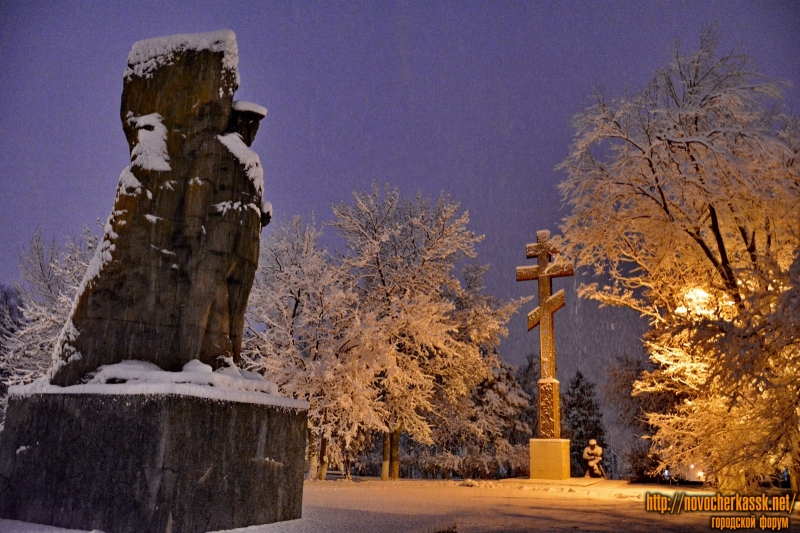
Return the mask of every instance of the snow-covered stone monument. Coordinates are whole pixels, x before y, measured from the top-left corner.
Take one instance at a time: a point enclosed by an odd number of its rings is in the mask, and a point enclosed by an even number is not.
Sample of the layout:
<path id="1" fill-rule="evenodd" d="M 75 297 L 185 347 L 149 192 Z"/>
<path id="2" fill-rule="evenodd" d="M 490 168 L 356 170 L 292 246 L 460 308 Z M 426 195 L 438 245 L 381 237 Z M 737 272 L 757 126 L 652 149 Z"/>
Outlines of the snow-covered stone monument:
<path id="1" fill-rule="evenodd" d="M 124 75 L 121 118 L 132 161 L 121 173 L 112 212 L 55 351 L 50 379 L 11 389 L 5 429 L 0 438 L 0 517 L 109 533 L 170 533 L 218 530 L 299 518 L 301 509 L 307 403 L 280 397 L 274 384 L 238 368 L 245 309 L 258 262 L 260 232 L 271 216 L 271 205 L 263 199 L 263 175 L 258 155 L 249 148 L 267 111 L 260 105 L 232 100 L 239 83 L 237 42 L 233 32 L 227 31 L 166 37 L 134 43 Z"/>
<path id="2" fill-rule="evenodd" d="M 574 276 L 574 268 L 572 264 L 562 261 L 551 262 L 552 256 L 557 255 L 558 251 L 551 241 L 549 231 L 543 230 L 537 232 L 537 243 L 526 245 L 526 257 L 537 259 L 537 265 L 516 267 L 516 281 L 538 280 L 538 306 L 528 314 L 528 331 L 539 325 L 540 339 L 540 364 L 541 374 L 538 383 L 538 438 L 530 440 L 531 478 L 563 480 L 570 478 L 570 452 L 569 439 L 560 439 L 560 396 L 559 383 L 556 377 L 556 359 L 553 314 L 565 305 L 564 293 L 563 289 L 552 295 L 552 277 Z"/>
<path id="3" fill-rule="evenodd" d="M 62 386 L 73 385 L 99 366 L 130 359 L 149 361 L 166 370 L 178 370 L 195 358 L 215 368 L 222 366 L 221 354 L 238 362 L 245 308 L 258 261 L 260 230 L 270 217 L 268 203 L 263 201 L 263 175 L 258 155 L 249 148 L 267 109 L 255 104 L 232 101 L 238 85 L 237 48 L 234 32 L 223 31 L 207 34 L 177 36 L 140 41 L 133 46 L 124 75 L 121 110 L 123 128 L 131 151 L 131 164 L 122 171 L 112 212 L 98 254 L 93 259 L 60 344 L 60 358 L 51 382 Z"/>

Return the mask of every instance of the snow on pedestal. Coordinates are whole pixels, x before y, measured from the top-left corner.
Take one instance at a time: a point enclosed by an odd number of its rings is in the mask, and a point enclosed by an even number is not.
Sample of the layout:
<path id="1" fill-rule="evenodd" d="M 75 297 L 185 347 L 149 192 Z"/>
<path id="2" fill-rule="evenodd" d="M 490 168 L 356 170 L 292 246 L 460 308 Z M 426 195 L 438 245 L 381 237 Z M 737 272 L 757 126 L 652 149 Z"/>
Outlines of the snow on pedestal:
<path id="1" fill-rule="evenodd" d="M 301 517 L 307 403 L 277 396 L 274 384 L 231 366 L 212 372 L 210 367 L 196 360 L 185 365 L 183 372 L 164 372 L 148 362 L 130 361 L 103 367 L 85 384 L 63 388 L 50 385 L 45 381 L 11 389 L 5 430 L 0 437 L 0 517 L 84 530 L 98 529 L 108 533 L 202 532 L 294 519 Z"/>

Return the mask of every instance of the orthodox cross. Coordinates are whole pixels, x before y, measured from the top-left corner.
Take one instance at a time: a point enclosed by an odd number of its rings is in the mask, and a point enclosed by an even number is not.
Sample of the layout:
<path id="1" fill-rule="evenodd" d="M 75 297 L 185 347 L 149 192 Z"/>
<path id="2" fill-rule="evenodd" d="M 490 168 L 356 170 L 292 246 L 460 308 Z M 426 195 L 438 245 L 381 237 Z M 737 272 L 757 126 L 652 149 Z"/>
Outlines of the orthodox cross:
<path id="1" fill-rule="evenodd" d="M 538 280 L 539 306 L 528 314 L 528 331 L 539 325 L 540 339 L 540 379 L 538 383 L 539 423 L 539 438 L 560 439 L 560 421 L 559 384 L 556 378 L 556 371 L 553 314 L 565 305 L 563 289 L 552 295 L 552 278 L 570 276 L 574 275 L 574 268 L 572 264 L 562 262 L 550 263 L 552 256 L 559 253 L 550 240 L 549 230 L 537 231 L 537 242 L 526 246 L 526 258 L 536 258 L 538 265 L 516 267 L 516 281 Z"/>

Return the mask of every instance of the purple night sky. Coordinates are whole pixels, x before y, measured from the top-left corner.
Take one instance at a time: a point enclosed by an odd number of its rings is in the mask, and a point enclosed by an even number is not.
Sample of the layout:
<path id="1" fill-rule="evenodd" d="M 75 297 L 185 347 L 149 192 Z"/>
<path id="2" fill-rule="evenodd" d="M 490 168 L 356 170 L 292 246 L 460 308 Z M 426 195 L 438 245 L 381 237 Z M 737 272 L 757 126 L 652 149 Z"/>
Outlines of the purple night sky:
<path id="1" fill-rule="evenodd" d="M 641 90 L 656 69 L 666 65 L 676 38 L 688 52 L 697 49 L 701 27 L 719 21 L 723 51 L 747 52 L 758 71 L 794 84 L 786 89 L 786 102 L 795 115 L 800 105 L 800 7 L 792 1 L 644 2 L 262 2 L 193 2 L 25 2 L 5 0 L 0 7 L 0 283 L 10 284 L 19 277 L 17 258 L 37 226 L 59 240 L 109 215 L 120 170 L 130 161 L 119 117 L 122 75 L 131 46 L 138 39 L 231 28 L 239 40 L 241 85 L 235 99 L 254 101 L 270 109 L 253 147 L 260 155 L 265 171 L 265 195 L 274 205 L 276 218 L 315 215 L 318 222 L 332 219 L 330 204 L 350 200 L 353 190 L 367 190 L 373 181 L 398 187 L 403 195 L 450 193 L 470 214 L 472 230 L 487 237 L 478 249 L 480 262 L 493 265 L 486 280 L 489 290 L 501 299 L 536 293 L 534 283 L 516 284 L 513 267 L 525 263 L 525 243 L 534 241 L 537 228 L 555 231 L 563 213 L 556 186 L 565 176 L 553 168 L 565 158 L 572 138 L 571 119 L 599 88 L 610 98 Z M 567 308 L 556 316 L 561 381 L 569 379 L 578 367 L 589 374 L 618 350 L 637 350 L 640 325 L 620 311 L 599 313 L 590 302 L 576 302 L 573 280 L 555 282 L 567 288 Z M 532 301 L 511 322 L 512 333 L 500 352 L 515 364 L 538 346 L 538 334 L 525 334 L 525 314 L 536 305 Z"/>

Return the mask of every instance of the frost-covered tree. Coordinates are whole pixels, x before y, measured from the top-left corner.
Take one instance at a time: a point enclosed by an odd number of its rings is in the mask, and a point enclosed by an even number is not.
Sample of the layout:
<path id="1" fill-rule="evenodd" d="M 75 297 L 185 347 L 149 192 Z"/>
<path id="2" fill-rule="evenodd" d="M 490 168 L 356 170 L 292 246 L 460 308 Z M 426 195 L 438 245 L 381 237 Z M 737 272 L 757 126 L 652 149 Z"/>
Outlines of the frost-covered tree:
<path id="1" fill-rule="evenodd" d="M 605 427 L 603 422 L 601 408 L 595 390 L 595 385 L 586 379 L 580 371 L 576 371 L 574 378 L 570 381 L 567 388 L 561 395 L 562 438 L 570 439 L 571 475 L 575 477 L 583 476 L 585 472 L 582 458 L 584 449 L 588 444 L 590 439 L 596 439 L 599 446 L 606 448 Z M 604 463 L 607 463 L 608 458 L 607 453 L 604 457 Z"/>
<path id="2" fill-rule="evenodd" d="M 489 269 L 488 265 L 470 264 L 461 270 L 462 283 L 444 286 L 442 296 L 453 302 L 454 308 L 451 317 L 456 327 L 455 336 L 460 341 L 477 346 L 487 356 L 486 360 L 491 368 L 498 368 L 498 364 L 488 355 L 497 352 L 501 339 L 507 336 L 508 332 L 506 325 L 511 317 L 523 303 L 530 301 L 533 297 L 527 297 L 507 302 L 503 302 L 487 293 L 483 277 Z"/>
<path id="3" fill-rule="evenodd" d="M 711 480 L 723 487 L 744 488 L 787 468 L 800 473 L 800 441 L 797 406 L 798 376 L 792 371 L 798 355 L 792 319 L 785 317 L 786 293 L 797 283 L 790 271 L 800 244 L 800 164 L 797 119 L 777 113 L 781 100 L 780 85 L 749 69 L 745 56 L 718 56 L 713 28 L 702 33 L 699 52 L 684 55 L 676 48 L 672 63 L 657 72 L 644 92 L 610 102 L 602 98 L 575 118 L 576 137 L 567 160 L 560 166 L 569 176 L 559 187 L 572 212 L 564 221 L 565 251 L 580 266 L 591 268 L 610 282 L 582 286 L 580 294 L 606 304 L 628 306 L 649 318 L 652 328 L 646 337 L 648 351 L 657 368 L 637 381 L 635 394 L 667 392 L 680 400 L 667 414 L 653 413 L 648 420 L 656 429 L 653 441 L 662 468 L 688 463 L 703 464 Z M 769 347 L 758 338 L 769 330 Z"/>
<path id="4" fill-rule="evenodd" d="M 787 275 L 774 276 L 774 289 L 762 292 L 748 292 L 733 318 L 713 314 L 696 317 L 694 326 L 678 333 L 693 349 L 653 346 L 653 358 L 661 364 L 655 371 L 645 374 L 637 384 L 639 390 L 648 393 L 672 390 L 683 398 L 670 413 L 651 413 L 648 421 L 659 429 L 653 437 L 656 451 L 671 459 L 671 465 L 701 464 L 714 482 L 727 489 L 753 489 L 762 481 L 778 478 L 784 469 L 790 471 L 795 490 L 800 476 L 800 324 L 800 254 L 794 260 Z"/>
<path id="5" fill-rule="evenodd" d="M 28 249 L 19 255 L 20 269 L 24 282 L 16 287 L 18 295 L 21 318 L 11 323 L 5 322 L 0 333 L 3 338 L 3 350 L 0 354 L 0 370 L 4 375 L 3 379 L 6 385 L 28 383 L 44 375 L 51 365 L 53 350 L 60 333 L 69 316 L 77 290 L 97 245 L 97 238 L 87 227 L 80 237 L 69 237 L 62 247 L 53 241 L 47 242 L 38 229 L 31 238 Z"/>
<path id="6" fill-rule="evenodd" d="M 263 372 L 287 394 L 310 401 L 311 457 L 320 456 L 319 477 L 324 477 L 328 461 L 348 467 L 353 457 L 370 444 L 370 430 L 382 432 L 384 443 L 384 476 L 399 477 L 400 439 L 403 432 L 440 459 L 450 453 L 462 460 L 467 455 L 514 466 L 520 450 L 507 440 L 513 429 L 519 430 L 517 418 L 525 396 L 495 353 L 507 322 L 521 302 L 503 303 L 484 293 L 482 277 L 487 267 L 469 266 L 462 271 L 463 283 L 453 274 L 458 260 L 474 257 L 474 243 L 480 239 L 466 229 L 467 215 L 458 213 L 458 205 L 443 196 L 434 204 L 419 197 L 415 201 L 401 200 L 396 190 L 383 194 L 375 187 L 371 195 L 355 193 L 355 205 L 342 204 L 334 208 L 336 219 L 331 223 L 345 240 L 349 253 L 334 260 L 318 245 L 320 232 L 296 219 L 275 230 L 262 245 L 259 268 L 251 295 L 248 317 L 248 335 L 242 352 L 249 368 Z M 453 448 L 446 445 L 462 437 L 472 439 Z"/>
<path id="7" fill-rule="evenodd" d="M 523 424 L 521 413 L 529 404 L 529 396 L 522 391 L 514 376 L 512 367 L 499 359 L 495 359 L 491 375 L 476 386 L 472 394 L 463 398 L 459 402 L 442 404 L 441 409 L 432 420 L 434 445 L 431 449 L 430 464 L 440 471 L 453 470 L 464 478 L 494 478 L 498 470 L 515 471 L 529 467 L 528 443 L 515 444 L 512 437 L 516 434 L 529 434 L 530 429 Z"/>
<path id="8" fill-rule="evenodd" d="M 262 241 L 259 266 L 251 293 L 247 318 L 248 335 L 242 352 L 246 367 L 261 372 L 276 383 L 284 394 L 310 402 L 309 417 L 311 467 L 309 475 L 324 478 L 329 462 L 340 465 L 352 454 L 360 432 L 385 429 L 383 408 L 377 400 L 376 375 L 383 367 L 382 354 L 370 345 L 373 335 L 370 314 L 362 312 L 347 271 L 336 265 L 319 245 L 320 232 L 312 225 L 306 226 L 299 217 L 283 224 Z M 318 456 L 320 463 L 318 473 L 314 467 Z"/>
<path id="9" fill-rule="evenodd" d="M 345 241 L 349 252 L 341 261 L 358 280 L 357 290 L 363 310 L 372 314 L 376 321 L 378 344 L 387 359 L 387 365 L 379 376 L 380 400 L 386 413 L 382 421 L 389 430 L 384 436 L 384 466 L 382 477 L 399 477 L 399 440 L 403 431 L 419 443 L 432 444 L 429 416 L 435 408 L 434 399 L 452 402 L 470 394 L 474 386 L 490 376 L 482 357 L 479 344 L 481 335 L 493 335 L 477 327 L 465 335 L 463 313 L 459 314 L 451 296 L 463 290 L 454 272 L 456 263 L 463 259 L 475 257 L 474 245 L 482 239 L 467 229 L 468 214 L 459 212 L 459 204 L 442 195 L 434 204 L 418 195 L 415 201 L 401 199 L 398 192 L 387 187 L 383 195 L 375 184 L 372 193 L 354 193 L 354 203 L 334 206 L 335 219 L 331 224 Z M 468 342 L 472 336 L 477 342 Z"/>
<path id="10" fill-rule="evenodd" d="M 6 344 L 9 337 L 17 330 L 21 323 L 22 318 L 20 308 L 20 304 L 19 293 L 15 287 L 7 286 L 0 283 L 0 361 L 2 361 L 6 352 Z M 6 395 L 7 391 L 5 380 L 8 374 L 5 370 L 0 370 L 0 430 L 2 430 L 7 403 Z"/>
<path id="11" fill-rule="evenodd" d="M 0 312 L 0 375 L 3 390 L 9 386 L 29 383 L 45 375 L 51 366 L 54 347 L 70 313 L 77 290 L 97 245 L 97 239 L 87 227 L 80 237 L 69 237 L 64 245 L 60 246 L 54 241 L 47 242 L 39 229 L 30 239 L 29 248 L 19 255 L 19 263 L 24 282 L 16 286 L 12 291 L 3 293 L 7 298 Z M 0 423 L 4 418 L 8 398 L 0 394 Z"/>
<path id="12" fill-rule="evenodd" d="M 445 390 L 437 389 L 432 401 L 434 408 L 428 415 L 433 444 L 422 448 L 418 455 L 423 470 L 447 474 L 451 469 L 463 477 L 494 477 L 499 469 L 516 471 L 529 465 L 528 442 L 530 427 L 525 424 L 523 413 L 529 405 L 530 399 L 517 382 L 512 367 L 500 359 L 497 354 L 500 338 L 507 334 L 506 323 L 524 299 L 504 303 L 485 293 L 483 279 L 487 266 L 470 265 L 462 271 L 463 284 L 456 293 L 446 294 L 456 304 L 452 317 L 458 327 L 455 337 L 467 344 L 478 345 L 487 377 L 475 384 L 469 394 L 456 396 L 444 394 Z"/>

